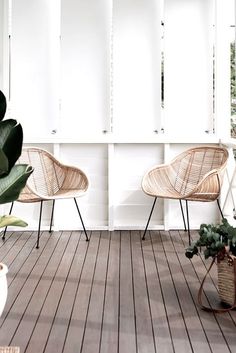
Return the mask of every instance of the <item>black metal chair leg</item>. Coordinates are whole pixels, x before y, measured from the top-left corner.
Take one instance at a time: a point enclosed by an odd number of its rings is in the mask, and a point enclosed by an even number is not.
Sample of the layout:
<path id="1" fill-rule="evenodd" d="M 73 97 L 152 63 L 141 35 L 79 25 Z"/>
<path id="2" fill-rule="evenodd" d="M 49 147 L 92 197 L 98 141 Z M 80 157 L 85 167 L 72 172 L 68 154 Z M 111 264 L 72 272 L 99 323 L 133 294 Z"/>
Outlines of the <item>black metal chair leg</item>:
<path id="1" fill-rule="evenodd" d="M 224 218 L 222 210 L 220 206 L 219 198 L 218 200 L 217 198 L 217 204 L 220 211 L 220 212 L 222 219 Z"/>
<path id="2" fill-rule="evenodd" d="M 186 211 L 187 223 L 188 237 L 189 241 L 189 245 L 191 245 L 191 236 L 190 231 L 189 218 L 188 205 L 188 201 L 186 200 L 185 199 L 186 203 Z"/>
<path id="3" fill-rule="evenodd" d="M 40 201 L 40 209 L 39 222 L 38 229 L 37 242 L 36 247 L 38 250 L 39 246 L 40 230 L 41 224 L 41 219 L 42 213 L 43 201 Z"/>
<path id="4" fill-rule="evenodd" d="M 79 213 L 79 215 L 83 228 L 84 232 L 86 236 L 86 241 L 89 241 L 89 239 L 85 228 L 81 214 L 77 203 L 76 198 L 74 198 L 74 199 L 78 213 Z"/>
<path id="5" fill-rule="evenodd" d="M 51 227 L 52 229 L 52 224 L 54 212 L 55 200 L 53 200 L 53 202 L 51 214 L 50 226 L 49 233 L 51 233 L 52 232 Z"/>
<path id="6" fill-rule="evenodd" d="M 186 223 L 184 214 L 183 209 L 182 200 L 180 199 L 179 201 L 182 215 L 184 226 L 184 230 L 187 231 Z"/>
<path id="7" fill-rule="evenodd" d="M 148 220 L 146 226 L 144 233 L 142 237 L 142 240 L 145 240 L 145 237 L 149 223 L 154 209 L 157 198 L 158 197 L 155 197 L 152 207 Z"/>
<path id="8" fill-rule="evenodd" d="M 4 230 L 4 232 L 2 238 L 4 241 L 5 239 L 6 232 L 7 230 L 7 225 Z M 13 208 L 13 206 L 14 202 L 12 202 L 11 205 L 9 213 L 10 216 Z"/>

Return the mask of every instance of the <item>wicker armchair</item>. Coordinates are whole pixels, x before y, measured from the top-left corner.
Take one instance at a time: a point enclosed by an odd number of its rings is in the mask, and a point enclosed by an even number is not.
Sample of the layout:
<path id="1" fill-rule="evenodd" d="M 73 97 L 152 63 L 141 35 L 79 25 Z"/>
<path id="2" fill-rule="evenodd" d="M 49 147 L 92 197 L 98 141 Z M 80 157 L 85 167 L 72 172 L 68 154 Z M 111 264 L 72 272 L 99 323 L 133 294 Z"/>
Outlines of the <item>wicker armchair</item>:
<path id="1" fill-rule="evenodd" d="M 190 235 L 188 201 L 195 201 L 208 202 L 216 200 L 222 216 L 223 217 L 218 198 L 219 198 L 223 176 L 228 157 L 228 152 L 225 148 L 204 146 L 190 149 L 182 153 L 169 163 L 157 166 L 148 171 L 143 178 L 142 183 L 142 190 L 148 195 L 154 197 L 154 201 L 152 207 L 142 239 L 144 240 L 145 236 L 152 214 L 157 198 L 179 199 L 183 219 L 185 232 L 188 230 L 189 242 L 191 244 Z M 186 200 L 186 208 L 187 228 L 183 210 L 182 200 Z"/>
<path id="2" fill-rule="evenodd" d="M 49 200 L 53 201 L 51 216 L 50 227 L 49 232 L 51 232 L 54 210 L 55 200 L 59 199 L 74 198 L 75 203 L 86 236 L 86 240 L 88 241 L 88 237 L 79 208 L 77 203 L 76 198 L 84 195 L 88 188 L 89 183 L 85 174 L 79 169 L 75 167 L 64 165 L 57 160 L 54 156 L 45 150 L 34 147 L 24 148 L 23 147 L 21 156 L 19 160 L 20 163 L 26 163 L 33 166 L 34 170 L 25 187 L 22 191 L 17 201 L 25 203 L 40 202 L 40 208 L 37 243 L 36 248 L 39 248 L 39 243 L 41 219 L 43 202 Z M 3 239 L 4 239 L 7 228 L 4 229 Z M 13 207 L 13 203 L 12 202 L 10 210 L 10 215 Z"/>

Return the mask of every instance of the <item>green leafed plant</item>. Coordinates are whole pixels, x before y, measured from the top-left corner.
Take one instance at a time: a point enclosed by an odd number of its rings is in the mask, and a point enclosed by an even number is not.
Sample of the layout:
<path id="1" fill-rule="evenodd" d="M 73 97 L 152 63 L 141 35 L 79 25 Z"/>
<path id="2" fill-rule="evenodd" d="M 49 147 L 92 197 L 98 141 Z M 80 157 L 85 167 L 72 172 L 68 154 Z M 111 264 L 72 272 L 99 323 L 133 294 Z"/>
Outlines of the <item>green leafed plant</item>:
<path id="1" fill-rule="evenodd" d="M 206 259 L 210 257 L 216 257 L 223 258 L 227 248 L 233 255 L 236 255 L 236 229 L 228 223 L 227 219 L 224 218 L 220 224 L 215 225 L 211 225 L 201 224 L 199 232 L 199 239 L 186 249 L 185 253 L 186 257 L 191 258 L 195 255 L 199 255 L 199 251 L 203 250 L 204 256 Z"/>
<path id="2" fill-rule="evenodd" d="M 3 121 L 6 112 L 7 106 L 6 98 L 2 91 L 0 91 L 0 204 L 2 204 L 14 201 L 19 197 L 21 191 L 24 187 L 28 178 L 33 171 L 31 166 L 24 164 L 16 164 L 17 161 L 21 154 L 23 139 L 23 130 L 21 125 L 15 119 L 7 119 Z M 0 216 L 0 227 L 3 227 L 11 225 L 18 226 L 26 226 L 27 223 L 14 216 Z"/>

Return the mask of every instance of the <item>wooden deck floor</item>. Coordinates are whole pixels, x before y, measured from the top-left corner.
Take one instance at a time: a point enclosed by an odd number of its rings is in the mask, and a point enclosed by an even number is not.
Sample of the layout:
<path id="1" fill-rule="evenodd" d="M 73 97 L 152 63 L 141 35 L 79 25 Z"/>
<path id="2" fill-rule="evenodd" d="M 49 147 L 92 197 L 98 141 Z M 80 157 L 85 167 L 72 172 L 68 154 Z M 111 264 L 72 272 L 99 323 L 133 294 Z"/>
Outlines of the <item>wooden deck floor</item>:
<path id="1" fill-rule="evenodd" d="M 44 231 L 41 237 L 39 250 L 35 249 L 36 233 L 26 232 L 8 233 L 6 241 L 0 244 L 0 259 L 9 266 L 8 282 L 9 288 L 7 303 L 0 321 L 0 345 L 20 346 L 20 352 L 35 353 L 112 353 L 197 352 L 201 353 L 210 352 L 219 353 L 236 352 L 236 311 L 217 315 L 200 310 L 196 302 L 199 283 L 205 273 L 207 265 L 199 256 L 191 262 L 184 255 L 187 238 L 186 233 L 175 231 L 165 232 L 153 231 L 148 234 L 146 241 L 140 242 L 140 232 L 135 231 L 92 232 L 90 242 L 86 242 L 83 234 L 79 232 L 57 232 L 50 234 Z M 216 279 L 216 269 L 214 269 L 206 285 L 207 300 L 214 304 L 219 304 L 215 287 Z"/>

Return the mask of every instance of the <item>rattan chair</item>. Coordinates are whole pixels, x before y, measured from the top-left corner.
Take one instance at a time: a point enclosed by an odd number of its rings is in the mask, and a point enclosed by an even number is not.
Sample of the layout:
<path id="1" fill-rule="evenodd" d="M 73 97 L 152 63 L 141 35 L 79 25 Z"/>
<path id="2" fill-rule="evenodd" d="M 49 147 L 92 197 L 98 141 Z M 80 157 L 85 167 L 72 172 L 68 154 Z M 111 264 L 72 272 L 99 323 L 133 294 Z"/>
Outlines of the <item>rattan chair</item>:
<path id="1" fill-rule="evenodd" d="M 58 199 L 63 199 L 74 198 L 75 203 L 87 241 L 89 240 L 79 208 L 77 203 L 76 198 L 84 195 L 88 188 L 89 183 L 87 177 L 83 171 L 75 167 L 65 165 L 61 163 L 51 154 L 45 150 L 33 147 L 28 148 L 23 148 L 19 162 L 30 164 L 34 169 L 34 171 L 28 180 L 17 201 L 25 203 L 40 202 L 40 209 L 38 230 L 37 243 L 36 248 L 39 248 L 39 242 L 41 221 L 42 209 L 44 201 L 52 200 L 53 202 L 51 216 L 50 227 L 49 231 L 51 233 L 55 201 Z M 7 228 L 5 228 L 3 238 L 4 240 Z M 10 209 L 10 215 L 13 207 L 13 202 Z"/>
<path id="2" fill-rule="evenodd" d="M 191 242 L 189 220 L 188 201 L 195 201 L 208 202 L 216 200 L 222 216 L 223 217 L 219 202 L 219 198 L 223 176 L 228 157 L 228 151 L 222 147 L 214 147 L 204 146 L 190 149 L 180 154 L 168 164 L 164 164 L 156 166 L 147 172 L 143 178 L 142 183 L 142 190 L 148 195 L 154 197 L 154 201 L 152 207 L 142 239 L 144 240 L 157 198 L 175 199 L 179 199 L 184 225 L 185 231 L 188 231 L 189 245 Z M 186 208 L 187 228 L 183 210 L 182 200 L 186 200 Z"/>

